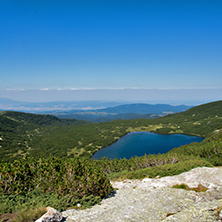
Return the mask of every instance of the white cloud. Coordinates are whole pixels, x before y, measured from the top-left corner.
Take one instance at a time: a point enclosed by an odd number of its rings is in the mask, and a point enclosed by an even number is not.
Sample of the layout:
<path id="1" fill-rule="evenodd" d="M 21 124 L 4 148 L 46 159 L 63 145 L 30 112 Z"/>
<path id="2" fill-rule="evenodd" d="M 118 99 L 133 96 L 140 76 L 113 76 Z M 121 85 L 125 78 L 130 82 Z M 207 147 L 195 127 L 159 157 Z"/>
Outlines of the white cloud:
<path id="1" fill-rule="evenodd" d="M 43 88 L 39 90 L 45 91 L 48 91 L 50 89 L 46 88 Z"/>
<path id="2" fill-rule="evenodd" d="M 25 91 L 25 89 L 6 89 L 6 91 Z"/>
<path id="3" fill-rule="evenodd" d="M 82 90 L 98 90 L 95 88 L 85 88 Z"/>
<path id="4" fill-rule="evenodd" d="M 69 90 L 81 90 L 78 88 L 72 88 Z"/>
<path id="5" fill-rule="evenodd" d="M 72 88 L 69 90 L 84 90 L 82 91 L 86 90 L 84 91 L 91 90 L 98 90 L 100 89 L 92 88 Z"/>
<path id="6" fill-rule="evenodd" d="M 128 88 L 110 88 L 107 90 L 139 90 L 143 88 L 134 87 L 130 87 Z M 105 89 L 104 88 L 104 90 L 105 90 Z"/>
<path id="7" fill-rule="evenodd" d="M 136 90 L 140 88 L 136 87 L 133 87 L 130 89 L 136 89 Z"/>

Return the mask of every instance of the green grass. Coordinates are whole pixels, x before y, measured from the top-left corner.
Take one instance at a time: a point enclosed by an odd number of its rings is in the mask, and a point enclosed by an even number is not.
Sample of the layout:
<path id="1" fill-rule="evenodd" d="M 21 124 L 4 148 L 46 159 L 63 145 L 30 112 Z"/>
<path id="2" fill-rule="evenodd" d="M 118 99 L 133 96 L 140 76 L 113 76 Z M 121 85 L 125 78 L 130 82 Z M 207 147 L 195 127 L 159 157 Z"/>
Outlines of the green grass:
<path id="1" fill-rule="evenodd" d="M 207 161 L 203 159 L 200 159 L 194 158 L 191 160 L 187 160 L 183 161 L 173 164 L 169 164 L 158 166 L 142 169 L 141 170 L 129 171 L 126 170 L 118 173 L 112 173 L 108 175 L 109 180 L 114 180 L 133 179 L 142 179 L 146 177 L 150 178 L 154 178 L 158 176 L 162 177 L 166 176 L 170 176 L 177 175 L 190 170 L 197 167 L 212 167 L 214 166 Z"/>
<path id="2" fill-rule="evenodd" d="M 43 214 L 47 211 L 45 207 L 38 207 L 40 208 L 31 209 L 18 212 L 15 217 L 12 221 L 13 222 L 33 222 L 40 218 Z"/>
<path id="3" fill-rule="evenodd" d="M 49 206 L 54 208 L 58 210 L 59 211 L 64 211 L 68 209 L 76 208 L 77 204 L 79 203 L 84 207 L 90 207 L 96 204 L 100 203 L 101 199 L 100 197 L 92 198 L 94 197 L 90 196 L 84 198 L 78 199 L 79 198 L 73 199 L 69 196 L 71 195 L 66 195 L 62 197 L 54 193 L 44 193 L 37 189 L 36 190 L 29 192 L 26 196 L 22 195 L 10 195 L 0 196 L 0 215 L 7 213 L 10 213 L 27 212 L 34 209 L 39 209 L 45 208 Z"/>
<path id="4" fill-rule="evenodd" d="M 190 191 L 200 192 L 204 192 L 208 190 L 209 189 L 200 184 L 196 187 L 192 188 L 190 188 L 187 184 L 181 183 L 183 184 L 178 184 L 173 186 L 172 188 L 180 189 L 184 189 Z"/>

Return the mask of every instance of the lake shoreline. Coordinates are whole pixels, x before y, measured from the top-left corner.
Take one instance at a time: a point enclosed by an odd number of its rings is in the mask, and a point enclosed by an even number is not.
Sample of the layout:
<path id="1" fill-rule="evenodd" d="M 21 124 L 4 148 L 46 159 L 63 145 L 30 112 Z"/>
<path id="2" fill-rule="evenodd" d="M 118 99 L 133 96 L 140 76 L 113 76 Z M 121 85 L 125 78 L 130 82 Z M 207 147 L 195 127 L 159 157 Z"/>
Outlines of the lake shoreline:
<path id="1" fill-rule="evenodd" d="M 98 150 L 92 155 L 90 159 L 98 159 L 94 156 L 99 154 L 96 153 L 101 152 L 105 152 L 104 149 L 110 149 L 110 147 L 117 143 L 121 143 L 119 142 L 124 138 L 122 137 L 129 136 L 131 134 L 145 134 L 162 135 L 170 135 L 168 136 L 175 135 L 182 135 L 190 137 L 194 137 L 203 139 L 201 142 L 204 140 L 204 137 L 199 136 L 188 133 L 163 133 L 148 131 L 133 131 L 126 133 L 118 139 L 116 140 L 111 144 Z M 172 148 L 165 152 L 162 151 L 162 147 L 160 152 L 162 153 L 166 153 L 173 149 L 187 144 L 192 143 L 192 142 L 187 142 L 189 143 L 184 143 L 180 145 L 177 146 L 173 146 Z M 127 157 L 125 157 L 114 157 L 118 159 L 125 158 Z M 149 153 L 147 154 L 157 155 L 157 153 Z M 142 155 L 140 153 L 139 157 L 140 156 L 146 155 L 145 154 L 145 153 Z M 139 156 L 136 154 L 134 155 L 131 156 Z M 199 142 L 194 140 L 193 142 Z M 108 159 L 112 159 L 110 156 Z M 127 149 L 127 151 L 126 154 L 128 151 Z"/>
<path id="2" fill-rule="evenodd" d="M 136 132 L 140 133 L 139 132 L 143 133 L 144 132 L 157 134 L 164 135 L 169 135 L 180 134 L 184 135 L 193 136 L 199 137 L 205 139 L 205 137 L 203 137 L 197 134 L 187 133 L 164 133 L 152 131 L 130 131 L 132 132 L 128 132 L 119 137 L 118 139 L 104 147 L 101 148 L 94 152 L 90 158 L 92 158 L 93 155 L 100 150 L 105 148 L 115 143 L 120 139 L 125 136 L 131 133 L 138 133 Z"/>

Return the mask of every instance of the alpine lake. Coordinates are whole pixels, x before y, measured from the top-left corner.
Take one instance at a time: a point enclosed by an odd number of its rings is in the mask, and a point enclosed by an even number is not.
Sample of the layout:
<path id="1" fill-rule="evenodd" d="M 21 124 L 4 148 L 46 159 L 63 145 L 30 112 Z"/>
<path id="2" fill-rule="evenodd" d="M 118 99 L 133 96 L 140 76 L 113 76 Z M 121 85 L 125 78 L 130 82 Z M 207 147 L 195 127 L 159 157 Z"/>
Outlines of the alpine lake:
<path id="1" fill-rule="evenodd" d="M 121 138 L 116 142 L 109 146 L 99 150 L 90 159 L 100 159 L 104 157 L 111 159 L 118 158 L 116 159 L 124 158 L 129 159 L 135 156 L 142 156 L 146 154 L 159 154 L 157 153 L 163 154 L 174 148 L 194 142 L 201 142 L 204 138 L 200 137 L 181 134 L 171 134 L 169 135 L 152 133 L 148 132 L 133 132 L 126 135 Z"/>

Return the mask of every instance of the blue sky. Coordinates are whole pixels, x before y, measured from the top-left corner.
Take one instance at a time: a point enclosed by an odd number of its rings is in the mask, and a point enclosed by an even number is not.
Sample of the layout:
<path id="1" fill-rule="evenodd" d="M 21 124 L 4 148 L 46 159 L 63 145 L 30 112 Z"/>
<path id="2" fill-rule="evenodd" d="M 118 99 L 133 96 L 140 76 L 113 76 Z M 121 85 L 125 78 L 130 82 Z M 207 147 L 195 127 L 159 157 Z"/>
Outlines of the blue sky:
<path id="1" fill-rule="evenodd" d="M 206 93 L 206 99 L 209 92 L 216 92 L 212 100 L 218 99 L 218 92 L 222 87 L 222 1 L 210 0 L 193 1 L 187 0 L 173 0 L 101 1 L 85 1 L 65 0 L 61 1 L 23 0 L 0 0 L 0 97 L 5 97 L 23 100 L 26 91 L 26 100 L 47 100 L 46 95 L 37 98 L 37 93 L 41 89 L 63 91 L 64 99 L 71 89 L 80 89 L 79 93 L 87 91 L 89 100 L 91 94 L 88 89 L 92 89 L 99 93 L 99 89 L 122 89 L 132 89 L 129 94 L 133 94 L 135 90 L 154 89 L 163 90 L 161 96 L 154 99 L 164 100 L 164 95 L 171 90 L 198 90 Z M 103 99 L 110 98 L 108 90 L 103 90 Z M 16 98 L 17 90 L 24 90 L 21 98 Z M 148 100 L 153 98 L 147 98 L 145 94 L 138 96 L 138 99 Z M 186 100 L 191 99 L 188 92 Z M 48 101 L 57 99 L 48 97 Z M 129 99 L 126 94 L 122 99 Z M 87 95 L 83 98 L 87 101 Z M 173 95 L 170 99 L 174 99 Z"/>

